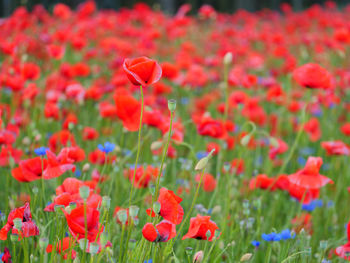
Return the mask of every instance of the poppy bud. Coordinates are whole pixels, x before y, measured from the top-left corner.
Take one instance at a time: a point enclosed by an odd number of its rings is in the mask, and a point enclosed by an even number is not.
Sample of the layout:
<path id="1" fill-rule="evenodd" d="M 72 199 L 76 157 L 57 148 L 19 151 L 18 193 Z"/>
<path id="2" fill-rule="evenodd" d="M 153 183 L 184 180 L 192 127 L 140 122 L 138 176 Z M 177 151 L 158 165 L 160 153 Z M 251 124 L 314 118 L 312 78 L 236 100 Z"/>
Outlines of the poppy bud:
<path id="1" fill-rule="evenodd" d="M 251 138 L 251 134 L 249 134 L 245 135 L 241 140 L 240 143 L 244 146 L 245 146 L 250 142 Z"/>
<path id="2" fill-rule="evenodd" d="M 270 145 L 274 147 L 274 148 L 278 148 L 279 147 L 279 143 L 278 140 L 273 137 L 269 137 L 269 141 Z"/>
<path id="3" fill-rule="evenodd" d="M 87 172 L 90 168 L 90 164 L 89 163 L 85 163 L 87 164 L 84 164 L 82 170 L 83 172 Z"/>
<path id="4" fill-rule="evenodd" d="M 86 186 L 83 186 L 79 188 L 80 197 L 85 200 L 89 197 L 90 192 L 90 188 Z"/>
<path id="5" fill-rule="evenodd" d="M 33 190 L 33 194 L 37 194 L 39 190 L 37 187 L 33 187 L 32 192 Z"/>
<path id="6" fill-rule="evenodd" d="M 128 218 L 126 210 L 122 209 L 118 211 L 117 216 L 119 220 L 120 220 L 123 225 L 125 225 L 127 220 L 127 216 Z"/>
<path id="7" fill-rule="evenodd" d="M 168 107 L 169 111 L 174 112 L 176 108 L 176 100 L 172 99 L 168 100 Z"/>
<path id="8" fill-rule="evenodd" d="M 107 196 L 103 196 L 102 201 L 102 207 L 106 208 L 108 211 L 110 207 L 111 198 Z"/>
<path id="9" fill-rule="evenodd" d="M 193 258 L 193 263 L 198 263 L 202 262 L 204 255 L 203 251 L 200 251 L 196 252 L 196 253 Z"/>
<path id="10" fill-rule="evenodd" d="M 14 226 L 17 230 L 21 230 L 22 226 L 22 219 L 20 218 L 16 218 L 13 220 Z"/>
<path id="11" fill-rule="evenodd" d="M 155 188 L 154 184 L 150 184 L 149 186 L 149 190 L 152 196 L 155 194 Z"/>
<path id="12" fill-rule="evenodd" d="M 196 171 L 200 171 L 204 169 L 208 163 L 209 159 L 214 151 L 216 150 L 214 148 L 207 156 L 199 160 L 200 161 L 196 164 L 195 169 Z"/>
<path id="13" fill-rule="evenodd" d="M 85 250 L 86 247 L 87 249 L 89 242 L 89 240 L 87 239 L 83 238 L 79 240 L 79 246 L 81 250 Z"/>
<path id="14" fill-rule="evenodd" d="M 157 214 L 159 214 L 161 208 L 161 204 L 159 202 L 155 202 L 153 205 L 153 211 Z"/>
<path id="15" fill-rule="evenodd" d="M 96 242 L 92 242 L 91 244 L 90 242 L 89 251 L 89 252 L 93 255 L 97 254 L 99 249 L 99 244 Z"/>
<path id="16" fill-rule="evenodd" d="M 228 65 L 232 63 L 233 57 L 232 53 L 231 52 L 227 52 L 224 57 L 223 60 L 224 65 Z"/>
<path id="17" fill-rule="evenodd" d="M 163 142 L 161 141 L 154 141 L 156 142 L 152 142 L 150 147 L 151 151 L 155 151 L 161 148 L 163 144 Z"/>
<path id="18" fill-rule="evenodd" d="M 247 253 L 245 254 L 241 257 L 240 262 L 242 262 L 249 261 L 251 259 L 252 255 L 252 253 Z"/>
<path id="19" fill-rule="evenodd" d="M 129 212 L 130 216 L 134 218 L 135 217 L 137 216 L 139 211 L 139 207 L 138 207 L 134 205 L 132 205 L 131 207 L 130 205 Z"/>

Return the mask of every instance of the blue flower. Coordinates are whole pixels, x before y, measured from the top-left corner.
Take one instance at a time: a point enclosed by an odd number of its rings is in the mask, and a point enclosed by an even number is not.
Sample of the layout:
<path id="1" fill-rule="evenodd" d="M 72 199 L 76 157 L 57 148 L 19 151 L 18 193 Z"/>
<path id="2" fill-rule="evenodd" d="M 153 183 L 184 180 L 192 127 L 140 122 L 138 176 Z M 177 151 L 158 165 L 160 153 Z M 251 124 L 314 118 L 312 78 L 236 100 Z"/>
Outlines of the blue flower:
<path id="1" fill-rule="evenodd" d="M 76 177 L 80 177 L 81 175 L 81 170 L 77 169 L 76 170 L 74 174 Z"/>
<path id="2" fill-rule="evenodd" d="M 185 97 L 184 97 L 180 99 L 181 104 L 186 105 L 189 103 L 189 98 Z"/>
<path id="3" fill-rule="evenodd" d="M 301 166 L 305 166 L 306 162 L 306 159 L 301 156 L 300 155 L 297 159 L 298 164 Z"/>
<path id="4" fill-rule="evenodd" d="M 112 152 L 115 148 L 115 144 L 109 142 L 105 142 L 104 145 L 104 146 L 100 144 L 98 145 L 98 149 L 107 154 L 110 152 Z"/>
<path id="5" fill-rule="evenodd" d="M 311 212 L 312 211 L 316 208 L 318 207 L 322 207 L 323 203 L 323 201 L 321 200 L 314 200 L 312 201 L 308 204 L 303 204 L 302 207 L 303 210 Z"/>
<path id="6" fill-rule="evenodd" d="M 253 246 L 258 247 L 260 246 L 260 242 L 255 240 L 254 239 L 251 243 Z"/>
<path id="7" fill-rule="evenodd" d="M 282 238 L 280 234 L 272 232 L 273 233 L 267 234 L 262 234 L 262 239 L 266 241 L 280 241 Z"/>
<path id="8" fill-rule="evenodd" d="M 208 154 L 208 153 L 204 151 L 199 151 L 201 152 L 197 152 L 196 155 L 197 159 L 201 159 L 207 156 Z"/>
<path id="9" fill-rule="evenodd" d="M 145 260 L 144 263 L 152 263 L 153 262 L 152 259 L 148 259 L 150 260 Z"/>
<path id="10" fill-rule="evenodd" d="M 35 154 L 39 156 L 44 156 L 46 155 L 46 151 L 50 149 L 46 147 L 38 147 L 40 148 L 36 148 L 34 151 Z"/>
<path id="11" fill-rule="evenodd" d="M 286 230 L 283 230 L 280 234 L 283 240 L 291 239 L 295 237 L 295 233 L 291 234 L 293 233 L 288 229 L 284 229 Z"/>

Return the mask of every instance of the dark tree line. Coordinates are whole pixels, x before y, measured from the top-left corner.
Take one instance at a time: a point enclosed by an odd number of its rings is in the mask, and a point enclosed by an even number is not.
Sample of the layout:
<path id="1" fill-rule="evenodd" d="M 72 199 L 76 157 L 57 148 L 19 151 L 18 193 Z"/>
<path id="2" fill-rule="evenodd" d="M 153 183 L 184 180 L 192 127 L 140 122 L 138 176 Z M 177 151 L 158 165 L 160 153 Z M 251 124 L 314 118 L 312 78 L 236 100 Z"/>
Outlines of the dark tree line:
<path id="1" fill-rule="evenodd" d="M 158 5 L 165 11 L 169 13 L 174 13 L 178 7 L 185 3 L 190 3 L 195 11 L 197 9 L 204 4 L 210 4 L 217 10 L 223 12 L 233 12 L 238 9 L 245 9 L 249 11 L 256 11 L 264 8 L 277 9 L 282 2 L 286 2 L 291 4 L 295 10 L 300 10 L 308 7 L 316 3 L 323 4 L 326 0 L 186 0 L 141 0 L 151 6 Z M 52 6 L 59 2 L 64 3 L 75 9 L 83 0 L 0 0 L 0 16 L 7 16 L 13 12 L 13 10 L 19 6 L 25 6 L 29 9 L 38 4 L 43 4 L 48 10 L 52 9 Z M 121 7 L 130 7 L 134 4 L 141 1 L 139 0 L 96 0 L 97 5 L 101 8 L 108 8 L 117 9 Z M 341 6 L 347 4 L 348 0 L 335 0 Z"/>

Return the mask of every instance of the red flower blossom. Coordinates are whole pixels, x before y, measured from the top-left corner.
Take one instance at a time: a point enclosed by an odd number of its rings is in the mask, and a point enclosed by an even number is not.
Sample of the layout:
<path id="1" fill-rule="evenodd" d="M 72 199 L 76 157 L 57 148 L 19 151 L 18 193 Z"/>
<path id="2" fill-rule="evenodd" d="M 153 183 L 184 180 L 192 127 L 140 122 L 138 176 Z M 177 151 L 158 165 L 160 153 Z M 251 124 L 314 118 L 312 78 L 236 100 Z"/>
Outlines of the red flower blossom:
<path id="1" fill-rule="evenodd" d="M 6 240 L 8 233 L 11 229 L 13 234 L 19 234 L 20 238 L 22 237 L 26 237 L 39 235 L 39 230 L 34 221 L 32 221 L 32 215 L 31 217 L 30 207 L 29 203 L 27 203 L 23 206 L 15 209 L 10 212 L 8 216 L 7 222 L 4 227 L 0 230 L 0 240 Z M 20 233 L 18 233 L 18 229 L 14 229 L 14 224 L 13 220 L 15 219 L 18 218 L 22 219 L 22 227 Z"/>
<path id="2" fill-rule="evenodd" d="M 224 138 L 227 134 L 226 129 L 223 123 L 220 121 L 215 120 L 211 118 L 203 118 L 197 127 L 198 133 L 203 136 L 209 136 L 211 137 L 220 139 Z"/>
<path id="3" fill-rule="evenodd" d="M 294 70 L 293 75 L 294 80 L 300 85 L 304 87 L 313 89 L 317 88 L 322 89 L 329 89 L 331 86 L 331 76 L 329 72 L 325 69 L 317 64 L 312 63 L 308 63 Z"/>
<path id="4" fill-rule="evenodd" d="M 142 230 L 143 237 L 147 240 L 151 242 L 166 242 L 175 237 L 176 235 L 176 231 L 175 224 L 165 220 L 164 220 L 155 226 L 151 223 L 149 223 L 145 224 Z"/>
<path id="5" fill-rule="evenodd" d="M 321 146 L 325 149 L 328 155 L 350 155 L 350 149 L 348 145 L 347 146 L 344 142 L 337 140 L 339 141 L 335 141 L 321 142 Z"/>
<path id="6" fill-rule="evenodd" d="M 162 69 L 158 63 L 154 60 L 150 59 L 146 57 L 141 57 L 133 59 L 125 59 L 123 64 L 123 68 L 127 76 L 131 82 L 135 85 L 140 85 L 144 87 L 151 85 L 157 82 L 161 77 L 162 73 Z"/>
<path id="7" fill-rule="evenodd" d="M 348 242 L 345 244 L 336 248 L 335 250 L 335 254 L 339 257 L 340 257 L 346 260 L 350 261 L 350 223 L 348 223 L 347 226 L 347 236 Z"/>
<path id="8" fill-rule="evenodd" d="M 117 92 L 114 97 L 115 101 L 116 109 L 116 115 L 117 115 L 119 119 L 121 119 L 125 128 L 130 131 L 137 131 L 139 128 L 141 109 L 141 105 L 135 98 L 123 91 L 124 92 Z"/>
<path id="9" fill-rule="evenodd" d="M 79 205 L 68 214 L 65 210 L 61 210 L 64 212 L 67 222 L 70 233 L 79 240 L 80 239 L 85 237 L 85 232 L 84 209 L 84 205 Z M 99 217 L 100 213 L 97 209 L 87 206 L 86 210 L 87 222 L 87 239 L 91 242 L 95 242 L 96 238 L 100 233 L 99 231 L 103 232 L 103 226 L 100 231 Z"/>
<path id="10" fill-rule="evenodd" d="M 159 169 L 155 167 L 149 166 L 148 165 L 146 169 L 142 166 L 141 166 L 136 169 L 136 170 L 134 186 L 137 188 L 144 188 L 148 187 L 149 183 L 153 180 L 157 178 L 159 171 Z M 134 169 L 130 168 L 124 172 L 124 174 L 132 183 L 134 174 Z"/>
<path id="11" fill-rule="evenodd" d="M 56 246 L 56 250 L 58 254 L 62 255 L 65 260 L 69 258 L 74 259 L 75 259 L 76 255 L 76 251 L 73 249 L 72 249 L 70 257 L 69 255 L 68 255 L 72 246 L 73 248 L 75 244 L 76 243 L 75 239 L 74 239 L 70 237 L 65 237 L 64 239 L 59 241 L 59 242 Z M 46 249 L 47 254 L 48 253 L 51 253 L 53 249 L 53 245 L 49 244 Z"/>
<path id="12" fill-rule="evenodd" d="M 204 174 L 202 186 L 205 192 L 210 192 L 214 191 L 217 185 L 216 179 L 211 174 L 205 173 L 207 174 Z M 197 174 L 195 177 L 195 181 L 198 182 L 200 181 L 201 175 L 202 174 Z"/>
<path id="13" fill-rule="evenodd" d="M 214 222 L 210 220 L 210 216 L 202 216 L 198 214 L 197 217 L 194 217 L 190 219 L 190 224 L 188 232 L 183 236 L 182 240 L 189 238 L 193 238 L 203 240 L 207 240 L 212 241 L 214 237 L 215 234 L 215 230 L 219 229 L 215 222 Z M 208 239 L 206 235 L 209 230 L 210 232 L 210 236 Z"/>

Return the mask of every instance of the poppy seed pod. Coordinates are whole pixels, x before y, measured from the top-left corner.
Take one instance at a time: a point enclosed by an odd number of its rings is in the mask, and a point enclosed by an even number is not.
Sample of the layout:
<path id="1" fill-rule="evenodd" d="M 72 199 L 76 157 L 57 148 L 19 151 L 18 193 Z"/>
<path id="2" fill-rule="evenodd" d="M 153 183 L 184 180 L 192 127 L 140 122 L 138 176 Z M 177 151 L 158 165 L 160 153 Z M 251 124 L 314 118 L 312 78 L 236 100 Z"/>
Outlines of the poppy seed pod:
<path id="1" fill-rule="evenodd" d="M 79 193 L 81 198 L 85 200 L 89 197 L 90 192 L 90 188 L 86 186 L 81 186 L 79 189 Z"/>
<path id="2" fill-rule="evenodd" d="M 168 100 L 168 109 L 172 112 L 174 112 L 176 108 L 176 100 L 172 99 Z"/>

